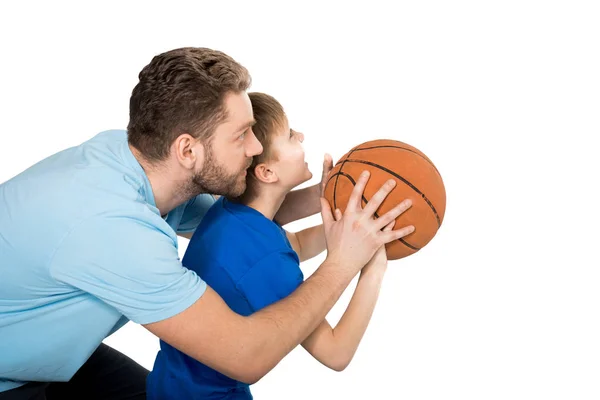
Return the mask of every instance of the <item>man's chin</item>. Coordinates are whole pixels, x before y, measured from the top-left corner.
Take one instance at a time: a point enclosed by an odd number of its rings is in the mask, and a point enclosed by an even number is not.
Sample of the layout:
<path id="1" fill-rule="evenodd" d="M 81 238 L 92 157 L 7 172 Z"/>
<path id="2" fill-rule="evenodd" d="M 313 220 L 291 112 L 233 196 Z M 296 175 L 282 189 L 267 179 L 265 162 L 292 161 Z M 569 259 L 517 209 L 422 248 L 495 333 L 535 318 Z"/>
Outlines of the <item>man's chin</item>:
<path id="1" fill-rule="evenodd" d="M 246 183 L 245 179 L 241 182 L 237 182 L 236 186 L 232 185 L 231 186 L 233 187 L 228 188 L 227 193 L 223 196 L 234 198 L 236 198 L 240 196 L 245 192 L 246 188 Z"/>

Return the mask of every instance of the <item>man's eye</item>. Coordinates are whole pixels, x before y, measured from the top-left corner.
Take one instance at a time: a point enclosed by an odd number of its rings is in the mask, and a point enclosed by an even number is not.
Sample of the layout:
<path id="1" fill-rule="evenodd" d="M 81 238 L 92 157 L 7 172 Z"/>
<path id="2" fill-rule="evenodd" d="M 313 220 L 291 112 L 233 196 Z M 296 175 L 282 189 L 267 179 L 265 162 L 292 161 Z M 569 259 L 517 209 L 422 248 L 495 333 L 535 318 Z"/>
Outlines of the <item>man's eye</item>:
<path id="1" fill-rule="evenodd" d="M 243 132 L 238 138 L 240 140 L 244 140 L 245 137 L 247 133 L 247 131 Z"/>

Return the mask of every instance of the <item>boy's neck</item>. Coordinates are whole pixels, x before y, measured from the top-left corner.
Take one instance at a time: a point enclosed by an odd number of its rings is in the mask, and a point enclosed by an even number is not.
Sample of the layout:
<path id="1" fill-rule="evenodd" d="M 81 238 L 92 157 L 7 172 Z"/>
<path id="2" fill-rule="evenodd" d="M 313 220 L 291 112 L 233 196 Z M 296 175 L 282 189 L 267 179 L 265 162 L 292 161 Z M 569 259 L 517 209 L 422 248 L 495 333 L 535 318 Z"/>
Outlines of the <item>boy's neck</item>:
<path id="1" fill-rule="evenodd" d="M 266 188 L 261 188 L 263 189 L 259 195 L 254 199 L 248 203 L 246 205 L 254 209 L 264 215 L 267 219 L 273 220 L 278 211 L 286 196 L 289 191 L 282 192 L 274 188 L 270 190 Z"/>

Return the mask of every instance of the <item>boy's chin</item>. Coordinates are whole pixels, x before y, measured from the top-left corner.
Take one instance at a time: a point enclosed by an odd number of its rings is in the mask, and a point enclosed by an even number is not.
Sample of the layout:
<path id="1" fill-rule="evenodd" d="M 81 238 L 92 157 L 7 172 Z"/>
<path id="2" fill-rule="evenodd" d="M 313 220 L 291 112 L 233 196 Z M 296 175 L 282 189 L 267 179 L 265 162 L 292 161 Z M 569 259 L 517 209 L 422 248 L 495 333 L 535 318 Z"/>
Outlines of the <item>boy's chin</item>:
<path id="1" fill-rule="evenodd" d="M 313 175 L 309 168 L 307 164 L 305 164 L 305 177 L 306 177 L 303 181 L 303 183 L 311 179 L 312 179 Z"/>
<path id="2" fill-rule="evenodd" d="M 310 180 L 313 176 L 312 172 L 311 172 L 307 169 L 304 176 L 298 180 L 298 182 L 293 186 L 295 187 L 304 183 Z"/>

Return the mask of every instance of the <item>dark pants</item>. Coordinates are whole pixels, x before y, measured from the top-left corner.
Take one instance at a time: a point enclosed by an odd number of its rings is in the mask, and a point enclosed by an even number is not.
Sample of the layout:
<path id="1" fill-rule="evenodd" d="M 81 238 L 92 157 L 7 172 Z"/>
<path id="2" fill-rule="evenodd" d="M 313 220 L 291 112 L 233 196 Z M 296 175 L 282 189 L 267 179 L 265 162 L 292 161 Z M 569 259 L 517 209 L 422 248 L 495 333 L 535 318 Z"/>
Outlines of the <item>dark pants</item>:
<path id="1" fill-rule="evenodd" d="M 121 353 L 102 343 L 86 362 L 76 373 L 69 382 L 32 382 L 17 388 L 0 393 L 0 400 L 51 400 L 74 399 L 105 400 L 146 399 L 146 379 L 149 371 Z"/>

